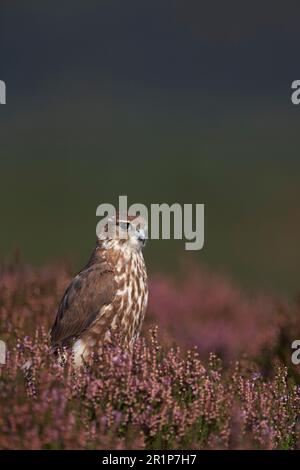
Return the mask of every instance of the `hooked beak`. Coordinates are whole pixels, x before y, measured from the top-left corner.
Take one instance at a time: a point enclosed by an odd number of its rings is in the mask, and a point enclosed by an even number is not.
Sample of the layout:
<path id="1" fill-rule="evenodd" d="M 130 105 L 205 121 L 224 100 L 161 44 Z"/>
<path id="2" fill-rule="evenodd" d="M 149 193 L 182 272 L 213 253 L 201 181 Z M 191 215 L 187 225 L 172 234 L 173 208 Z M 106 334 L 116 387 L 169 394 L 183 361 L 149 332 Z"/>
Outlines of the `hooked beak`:
<path id="1" fill-rule="evenodd" d="M 142 229 L 141 228 L 138 232 L 138 237 L 137 237 L 139 241 L 142 245 L 144 247 L 146 243 L 146 235 L 144 230 Z"/>

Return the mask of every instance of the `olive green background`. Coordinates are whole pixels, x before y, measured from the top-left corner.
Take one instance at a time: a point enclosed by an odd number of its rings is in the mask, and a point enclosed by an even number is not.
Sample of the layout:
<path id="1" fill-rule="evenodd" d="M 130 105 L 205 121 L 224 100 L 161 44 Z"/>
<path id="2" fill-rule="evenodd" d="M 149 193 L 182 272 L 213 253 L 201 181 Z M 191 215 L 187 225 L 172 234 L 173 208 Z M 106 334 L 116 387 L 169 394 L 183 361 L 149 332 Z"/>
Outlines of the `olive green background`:
<path id="1" fill-rule="evenodd" d="M 7 84 L 7 104 L 0 107 L 0 258 L 9 260 L 17 247 L 26 261 L 39 264 L 68 258 L 77 269 L 87 258 L 95 240 L 96 208 L 102 202 L 117 203 L 119 195 L 128 194 L 129 203 L 205 203 L 205 248 L 199 252 L 185 252 L 183 241 L 153 241 L 148 244 L 145 254 L 150 271 L 176 271 L 182 257 L 228 273 L 246 287 L 287 292 L 294 295 L 299 290 L 300 190 L 299 132 L 300 108 L 291 104 L 291 82 L 300 78 L 297 54 L 300 33 L 296 18 L 299 7 L 295 1 L 280 8 L 253 3 L 251 9 L 244 11 L 237 2 L 212 6 L 197 2 L 119 2 L 60 2 L 60 6 L 49 3 L 6 1 L 2 7 L 0 77 Z"/>

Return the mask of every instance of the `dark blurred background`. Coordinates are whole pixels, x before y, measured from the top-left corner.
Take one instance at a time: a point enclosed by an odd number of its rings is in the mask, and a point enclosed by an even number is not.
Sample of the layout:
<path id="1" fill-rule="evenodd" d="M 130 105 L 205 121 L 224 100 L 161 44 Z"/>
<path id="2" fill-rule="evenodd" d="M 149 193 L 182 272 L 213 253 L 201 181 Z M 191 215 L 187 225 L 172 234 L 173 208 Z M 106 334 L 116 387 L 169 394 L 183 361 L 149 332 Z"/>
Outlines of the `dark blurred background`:
<path id="1" fill-rule="evenodd" d="M 0 105 L 0 257 L 7 260 L 18 247 L 26 261 L 39 264 L 69 257 L 77 268 L 87 259 L 95 238 L 96 208 L 102 202 L 116 203 L 120 194 L 127 194 L 130 202 L 206 203 L 205 248 L 199 252 L 184 252 L 184 241 L 152 241 L 145 254 L 150 271 L 177 271 L 178 260 L 184 257 L 230 274 L 246 287 L 273 290 L 294 294 L 300 287 L 299 245 L 300 235 L 299 134 L 300 108 L 291 104 L 291 82 L 300 78 L 299 46 L 300 32 L 299 1 L 275 2 L 205 2 L 197 0 L 142 0 L 66 1 L 54 2 L 3 0 L 0 9 L 0 78 L 7 84 L 7 105 Z"/>

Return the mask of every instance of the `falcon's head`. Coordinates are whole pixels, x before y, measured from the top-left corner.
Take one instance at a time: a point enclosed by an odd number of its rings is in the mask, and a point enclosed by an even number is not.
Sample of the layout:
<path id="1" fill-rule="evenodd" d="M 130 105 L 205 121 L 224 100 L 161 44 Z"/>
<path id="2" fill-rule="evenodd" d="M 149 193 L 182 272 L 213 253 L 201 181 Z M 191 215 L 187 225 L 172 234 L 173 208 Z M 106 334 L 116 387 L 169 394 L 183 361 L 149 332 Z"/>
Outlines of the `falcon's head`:
<path id="1" fill-rule="evenodd" d="M 99 235 L 98 234 L 99 240 L 106 241 L 110 245 L 120 244 L 124 248 L 128 248 L 136 250 L 140 250 L 146 245 L 147 231 L 147 225 L 145 220 L 140 216 L 132 216 L 119 214 L 115 217 L 110 218 Z"/>

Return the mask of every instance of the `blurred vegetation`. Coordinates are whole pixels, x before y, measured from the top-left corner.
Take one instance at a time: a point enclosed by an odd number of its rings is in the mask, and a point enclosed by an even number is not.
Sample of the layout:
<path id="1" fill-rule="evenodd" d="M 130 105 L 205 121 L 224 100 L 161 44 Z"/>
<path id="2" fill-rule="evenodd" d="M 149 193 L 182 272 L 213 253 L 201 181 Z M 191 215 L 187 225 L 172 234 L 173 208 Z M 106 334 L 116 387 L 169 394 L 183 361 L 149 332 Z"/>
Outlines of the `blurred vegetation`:
<path id="1" fill-rule="evenodd" d="M 150 241 L 145 254 L 150 271 L 173 270 L 180 258 L 185 257 L 228 272 L 246 286 L 253 286 L 295 293 L 298 288 L 298 270 L 297 255 L 300 232 L 299 209 L 300 196 L 296 133 L 292 120 L 283 122 L 284 116 L 275 113 L 266 117 L 254 111 L 243 117 L 242 113 L 218 120 L 211 116 L 206 119 L 186 109 L 181 113 L 178 107 L 172 115 L 168 115 L 166 108 L 154 111 L 148 103 L 140 104 L 140 114 L 137 105 L 112 101 L 104 104 L 99 96 L 96 101 L 78 102 L 73 99 L 41 108 L 38 104 L 31 110 L 30 119 L 25 115 L 9 116 L 1 129 L 0 198 L 1 225 L 0 238 L 0 256 L 7 259 L 17 247 L 26 260 L 40 264 L 45 261 L 64 258 L 71 259 L 76 268 L 86 260 L 94 242 L 97 219 L 95 214 L 97 206 L 104 201 L 117 204 L 119 195 L 127 194 L 129 203 L 205 203 L 205 248 L 200 252 L 185 252 L 183 241 Z"/>

